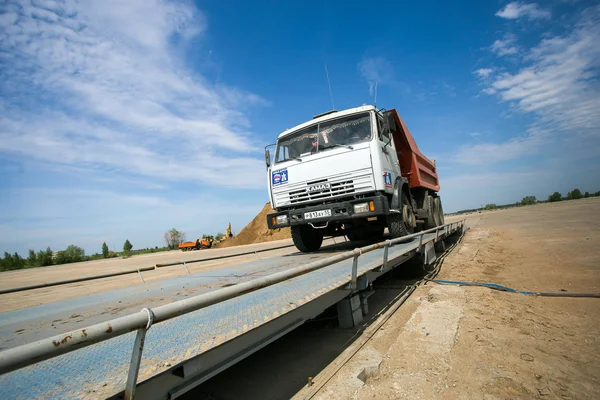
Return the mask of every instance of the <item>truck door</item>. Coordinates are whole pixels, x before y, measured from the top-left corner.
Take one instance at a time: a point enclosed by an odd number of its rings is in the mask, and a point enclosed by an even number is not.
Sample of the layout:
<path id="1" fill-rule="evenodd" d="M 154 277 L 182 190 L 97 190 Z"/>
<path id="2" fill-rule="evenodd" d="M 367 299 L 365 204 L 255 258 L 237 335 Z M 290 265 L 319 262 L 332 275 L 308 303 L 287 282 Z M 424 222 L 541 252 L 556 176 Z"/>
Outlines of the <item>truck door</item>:
<path id="1" fill-rule="evenodd" d="M 378 140 L 382 150 L 382 163 L 383 175 L 381 179 L 383 179 L 385 191 L 387 193 L 392 193 L 395 180 L 400 174 L 400 169 L 396 152 L 393 141 L 391 138 L 387 122 L 378 112 L 377 114 Z"/>

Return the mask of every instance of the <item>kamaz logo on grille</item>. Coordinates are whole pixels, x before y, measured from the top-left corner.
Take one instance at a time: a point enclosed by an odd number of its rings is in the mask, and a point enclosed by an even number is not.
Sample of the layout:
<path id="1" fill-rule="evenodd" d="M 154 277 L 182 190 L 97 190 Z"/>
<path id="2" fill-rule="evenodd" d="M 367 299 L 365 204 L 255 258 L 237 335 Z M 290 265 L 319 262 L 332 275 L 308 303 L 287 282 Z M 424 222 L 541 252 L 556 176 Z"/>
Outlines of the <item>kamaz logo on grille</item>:
<path id="1" fill-rule="evenodd" d="M 323 191 L 331 188 L 329 183 L 321 183 L 323 184 L 319 184 L 311 186 L 308 187 L 308 191 L 309 193 L 314 192 Z"/>

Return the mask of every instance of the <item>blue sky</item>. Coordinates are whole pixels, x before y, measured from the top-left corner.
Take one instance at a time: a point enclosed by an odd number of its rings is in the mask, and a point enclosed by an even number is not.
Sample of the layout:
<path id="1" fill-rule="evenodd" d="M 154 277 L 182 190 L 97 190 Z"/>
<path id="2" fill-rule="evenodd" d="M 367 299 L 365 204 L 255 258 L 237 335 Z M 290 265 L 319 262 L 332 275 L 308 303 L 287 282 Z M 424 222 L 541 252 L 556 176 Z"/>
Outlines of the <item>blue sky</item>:
<path id="1" fill-rule="evenodd" d="M 446 212 L 487 204 L 515 202 L 528 194 L 543 198 L 555 190 L 565 193 L 576 186 L 585 191 L 600 191 L 600 102 L 598 76 L 600 61 L 600 7 L 596 1 L 552 0 L 535 3 L 498 1 L 356 2 L 341 1 L 263 2 L 230 1 L 40 1 L 2 2 L 0 14 L 0 251 L 20 252 L 49 246 L 57 250 L 76 243 L 89 253 L 99 252 L 103 241 L 117 251 L 128 238 L 135 248 L 162 245 L 162 233 L 175 226 L 190 238 L 224 230 L 229 221 L 237 232 L 268 202 L 262 147 L 273 142 L 280 132 L 332 107 L 324 69 L 327 63 L 336 110 L 373 102 L 372 87 L 378 82 L 377 106 L 398 109 L 425 154 L 436 160 L 441 178 L 441 192 Z"/>

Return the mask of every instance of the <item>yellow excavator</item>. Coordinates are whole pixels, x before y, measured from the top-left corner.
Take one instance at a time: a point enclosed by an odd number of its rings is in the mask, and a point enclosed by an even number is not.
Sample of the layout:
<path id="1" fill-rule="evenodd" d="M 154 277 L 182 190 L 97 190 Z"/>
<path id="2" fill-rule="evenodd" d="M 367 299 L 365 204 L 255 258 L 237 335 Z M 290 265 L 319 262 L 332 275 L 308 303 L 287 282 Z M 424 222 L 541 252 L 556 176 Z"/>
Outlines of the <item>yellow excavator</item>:
<path id="1" fill-rule="evenodd" d="M 226 231 L 225 236 L 220 239 L 222 241 L 226 240 L 233 237 L 233 235 L 231 231 L 231 223 L 229 223 L 226 229 Z"/>

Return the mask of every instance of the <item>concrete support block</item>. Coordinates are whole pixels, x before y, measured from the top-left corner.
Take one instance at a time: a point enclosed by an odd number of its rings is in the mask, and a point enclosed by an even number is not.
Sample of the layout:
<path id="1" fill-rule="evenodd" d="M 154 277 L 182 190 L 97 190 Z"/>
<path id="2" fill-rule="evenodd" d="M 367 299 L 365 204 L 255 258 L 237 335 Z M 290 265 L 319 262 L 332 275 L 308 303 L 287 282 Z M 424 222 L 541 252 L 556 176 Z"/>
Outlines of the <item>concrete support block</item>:
<path id="1" fill-rule="evenodd" d="M 444 240 L 442 239 L 435 243 L 434 247 L 436 253 L 440 254 L 444 253 L 446 248 Z"/>
<path id="2" fill-rule="evenodd" d="M 369 311 L 368 304 L 368 296 L 363 294 L 361 294 L 360 297 L 361 307 L 362 315 L 365 316 L 367 315 Z"/>
<path id="3" fill-rule="evenodd" d="M 426 267 L 430 266 L 436 261 L 437 257 L 434 245 L 432 242 L 428 242 L 425 246 L 424 253 L 424 263 Z"/>
<path id="4" fill-rule="evenodd" d="M 337 303 L 337 310 L 339 326 L 341 328 L 351 328 L 355 326 L 363 321 L 363 314 L 361 304 L 361 300 L 359 294 L 348 298 L 343 299 Z"/>

